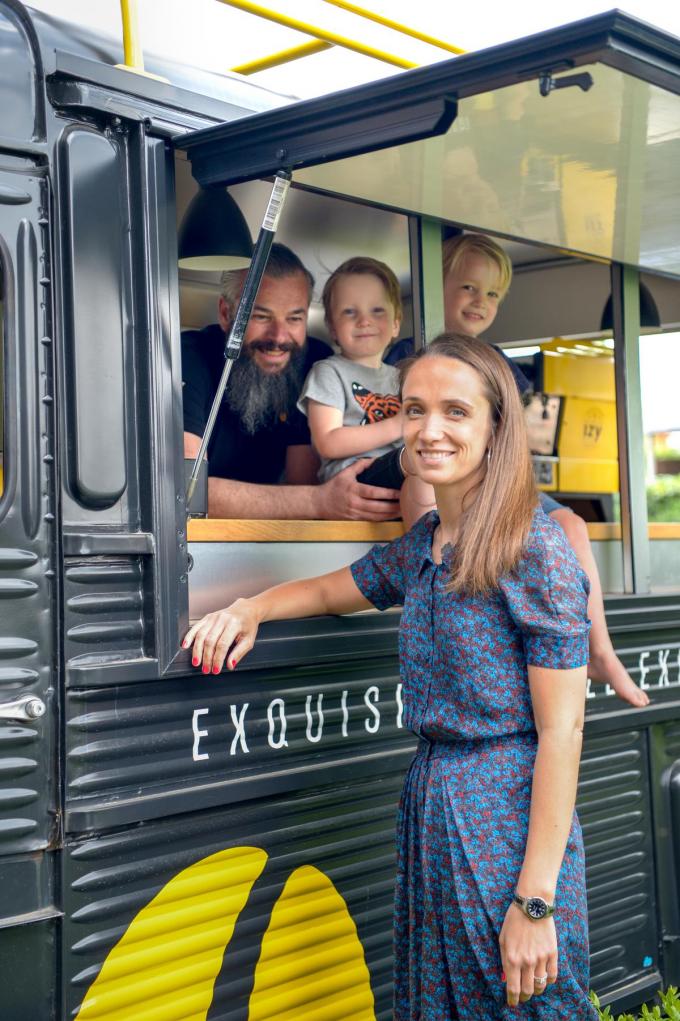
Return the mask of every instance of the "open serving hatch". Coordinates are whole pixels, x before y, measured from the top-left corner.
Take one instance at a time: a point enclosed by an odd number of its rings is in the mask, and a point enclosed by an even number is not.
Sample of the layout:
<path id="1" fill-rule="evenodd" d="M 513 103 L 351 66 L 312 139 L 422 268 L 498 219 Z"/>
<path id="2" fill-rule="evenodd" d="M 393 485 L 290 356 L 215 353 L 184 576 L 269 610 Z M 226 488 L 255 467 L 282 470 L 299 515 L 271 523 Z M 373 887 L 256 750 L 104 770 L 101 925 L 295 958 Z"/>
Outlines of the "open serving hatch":
<path id="1" fill-rule="evenodd" d="M 177 144 L 191 159 L 193 174 L 201 185 L 229 184 L 270 175 L 283 168 L 292 169 L 295 184 L 418 215 L 466 224 L 510 237 L 549 245 L 587 256 L 680 276 L 680 40 L 615 11 L 546 32 L 318 99 L 295 104 L 185 136 Z"/>

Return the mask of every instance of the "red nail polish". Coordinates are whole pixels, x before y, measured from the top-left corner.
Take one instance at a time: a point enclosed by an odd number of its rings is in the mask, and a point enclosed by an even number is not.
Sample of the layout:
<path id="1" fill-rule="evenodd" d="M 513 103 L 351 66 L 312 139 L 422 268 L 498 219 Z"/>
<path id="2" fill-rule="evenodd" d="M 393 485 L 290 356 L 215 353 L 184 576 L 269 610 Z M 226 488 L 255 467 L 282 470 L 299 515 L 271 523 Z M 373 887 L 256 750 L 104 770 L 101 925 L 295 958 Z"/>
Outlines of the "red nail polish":
<path id="1" fill-rule="evenodd" d="M 237 665 L 237 662 L 234 658 L 231 662 L 232 669 L 235 669 Z"/>
<path id="2" fill-rule="evenodd" d="M 220 673 L 220 669 L 218 666 L 214 666 L 213 669 L 213 674 L 218 674 Z"/>
<path id="3" fill-rule="evenodd" d="M 210 667 L 206 665 L 204 665 L 203 668 L 203 674 L 211 672 L 210 671 Z"/>
<path id="4" fill-rule="evenodd" d="M 506 981 L 506 977 L 504 972 L 501 972 L 501 981 L 504 982 Z"/>
<path id="5" fill-rule="evenodd" d="M 198 658 L 194 657 L 192 660 L 192 664 L 194 667 L 198 666 L 200 661 L 199 660 Z"/>

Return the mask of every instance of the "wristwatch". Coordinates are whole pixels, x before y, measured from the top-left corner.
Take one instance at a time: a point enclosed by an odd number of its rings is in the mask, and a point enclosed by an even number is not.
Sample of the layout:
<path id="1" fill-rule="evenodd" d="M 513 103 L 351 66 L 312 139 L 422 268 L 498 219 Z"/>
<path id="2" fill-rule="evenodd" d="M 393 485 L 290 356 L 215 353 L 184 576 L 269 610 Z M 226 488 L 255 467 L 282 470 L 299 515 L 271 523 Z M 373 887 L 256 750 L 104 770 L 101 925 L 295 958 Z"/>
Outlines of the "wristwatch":
<path id="1" fill-rule="evenodd" d="M 537 921 L 552 916 L 555 912 L 555 904 L 549 904 L 542 898 L 537 896 L 531 897 L 523 897 L 516 893 L 513 896 L 513 901 L 523 912 L 527 917 L 533 921 Z"/>

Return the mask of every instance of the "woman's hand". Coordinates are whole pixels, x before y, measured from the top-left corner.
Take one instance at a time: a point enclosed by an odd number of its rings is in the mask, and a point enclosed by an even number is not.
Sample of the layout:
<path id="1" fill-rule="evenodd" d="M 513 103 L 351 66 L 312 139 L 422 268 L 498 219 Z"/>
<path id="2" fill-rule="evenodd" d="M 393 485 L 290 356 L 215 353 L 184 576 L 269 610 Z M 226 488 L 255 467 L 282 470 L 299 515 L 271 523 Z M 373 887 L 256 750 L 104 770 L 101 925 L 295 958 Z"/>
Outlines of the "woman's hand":
<path id="1" fill-rule="evenodd" d="M 252 599 L 239 599 L 229 607 L 208 614 L 190 628 L 183 641 L 182 648 L 188 648 L 193 644 L 192 664 L 197 667 L 202 663 L 203 673 L 220 673 L 228 656 L 228 669 L 233 670 L 246 653 L 253 648 L 260 621 Z"/>
<path id="2" fill-rule="evenodd" d="M 553 984 L 557 980 L 558 962 L 557 942 L 554 917 L 533 921 L 524 915 L 516 905 L 510 904 L 501 931 L 499 941 L 503 971 L 505 976 L 508 1006 L 515 1006 L 520 1002 L 526 1002 L 533 995 L 539 995 L 545 991 L 547 985 Z"/>

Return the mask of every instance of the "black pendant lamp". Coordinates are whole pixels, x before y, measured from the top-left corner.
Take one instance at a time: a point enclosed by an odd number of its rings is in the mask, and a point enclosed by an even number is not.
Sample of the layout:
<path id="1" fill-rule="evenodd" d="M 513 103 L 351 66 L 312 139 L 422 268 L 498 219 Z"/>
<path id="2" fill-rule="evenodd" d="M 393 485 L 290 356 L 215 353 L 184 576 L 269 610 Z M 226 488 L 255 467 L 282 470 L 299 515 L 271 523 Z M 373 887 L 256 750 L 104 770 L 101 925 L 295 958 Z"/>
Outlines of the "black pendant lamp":
<path id="1" fill-rule="evenodd" d="M 649 289 L 644 283 L 640 282 L 639 287 L 639 304 L 640 328 L 659 328 L 661 324 L 660 314 L 655 301 Z M 601 331 L 613 330 L 613 300 L 610 294 L 603 310 L 600 327 Z"/>
<path id="2" fill-rule="evenodd" d="M 178 261 L 180 268 L 214 272 L 246 268 L 250 263 L 253 251 L 253 243 L 248 226 L 237 204 L 224 188 L 200 189 L 191 201 L 180 226 L 178 241 L 179 256 Z"/>

